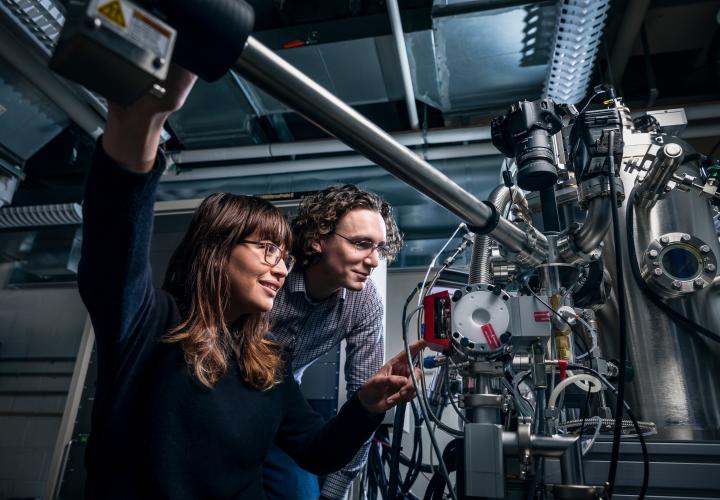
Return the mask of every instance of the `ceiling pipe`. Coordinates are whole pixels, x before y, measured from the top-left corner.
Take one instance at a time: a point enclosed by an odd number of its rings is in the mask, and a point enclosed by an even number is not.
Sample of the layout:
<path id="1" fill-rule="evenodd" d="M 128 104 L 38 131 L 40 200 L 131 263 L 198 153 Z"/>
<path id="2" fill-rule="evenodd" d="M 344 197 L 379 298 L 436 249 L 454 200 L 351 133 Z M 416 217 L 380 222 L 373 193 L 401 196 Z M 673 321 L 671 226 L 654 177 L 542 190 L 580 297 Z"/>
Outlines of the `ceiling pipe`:
<path id="1" fill-rule="evenodd" d="M 401 72 L 404 89 L 410 127 L 415 130 L 419 130 L 419 122 L 413 87 L 403 29 L 397 0 L 388 0 L 387 4 L 393 35 L 397 49 Z"/>
<path id="2" fill-rule="evenodd" d="M 617 88 L 621 87 L 622 78 L 632 52 L 635 43 L 638 38 L 651 2 L 650 0 L 633 0 L 628 2 L 618 34 L 615 41 L 609 63 L 611 77 L 613 85 Z"/>
<path id="3" fill-rule="evenodd" d="M 375 163 L 360 155 L 347 155 L 328 157 L 277 161 L 225 166 L 220 167 L 182 168 L 183 161 L 176 161 L 177 156 L 186 163 L 273 157 L 267 153 L 269 144 L 236 148 L 221 148 L 217 150 L 196 151 L 203 154 L 203 159 L 190 161 L 188 157 L 175 153 L 170 155 L 171 163 L 175 164 L 175 169 L 171 169 L 161 178 L 161 182 L 179 182 L 249 177 L 260 175 L 272 175 L 373 166 Z M 424 154 L 420 151 L 414 151 L 418 156 L 430 161 L 458 158 L 497 156 L 501 155 L 490 142 L 483 142 L 467 145 L 434 147 L 426 150 Z M 678 135 L 684 139 L 714 137 L 720 135 L 720 125 L 695 125 L 687 128 Z M 223 153 L 224 149 L 233 150 L 240 150 L 241 155 L 234 157 Z M 290 156 L 291 152 L 279 155 L 275 150 L 275 156 Z M 341 151 L 353 151 L 348 146 Z M 300 143 L 285 143 L 289 146 Z M 327 141 L 307 141 L 310 143 Z M 186 153 L 195 153 L 195 151 L 187 151 Z M 319 152 L 316 147 L 313 152 Z M 210 156 L 208 152 L 216 153 Z"/>
<path id="4" fill-rule="evenodd" d="M 502 217 L 497 217 L 497 212 L 404 146 L 362 115 L 284 60 L 251 36 L 247 40 L 243 53 L 234 65 L 234 69 L 242 76 L 272 96 L 291 107 L 302 116 L 322 129 L 346 143 L 376 164 L 458 216 L 474 230 L 484 229 L 510 252 L 518 253 L 518 261 L 526 265 L 538 265 L 547 259 L 547 239 L 540 233 L 529 234 Z"/>
<path id="5" fill-rule="evenodd" d="M 349 152 L 354 151 L 351 147 L 336 139 L 322 139 L 318 140 L 262 144 L 256 145 L 176 151 L 169 154 L 173 162 L 178 165 L 184 164 L 268 158 Z M 424 137 L 422 132 L 403 132 L 390 134 L 393 139 L 405 146 L 434 145 L 452 143 L 481 142 L 490 140 L 491 134 L 490 127 L 482 126 L 428 130 Z M 712 103 L 684 106 L 684 110 L 688 121 L 720 118 L 720 103 Z M 698 129 L 692 131 L 693 137 L 704 137 L 707 135 L 697 135 L 709 133 L 712 129 Z M 632 116 L 640 116 L 651 110 L 641 110 L 635 109 Z"/>
<path id="6" fill-rule="evenodd" d="M 326 139 L 322 140 L 303 141 L 284 143 L 275 143 L 246 146 L 177 151 L 169 154 L 176 164 L 224 161 L 304 155 L 348 152 L 353 151 L 351 147 L 336 139 Z M 420 132 L 406 132 L 390 134 L 396 141 L 405 146 L 432 145 L 462 142 L 488 141 L 491 136 L 490 127 L 467 127 L 463 128 L 430 130 L 424 135 Z"/>
<path id="7" fill-rule="evenodd" d="M 161 183 L 231 178 L 238 178 L 265 175 L 289 174 L 312 171 L 320 171 L 361 167 L 376 166 L 374 162 L 361 155 L 345 155 L 330 157 L 290 160 L 226 166 L 218 167 L 206 167 L 191 169 L 175 168 L 162 176 Z M 457 146 L 443 146 L 428 149 L 424 152 L 416 151 L 417 156 L 426 160 L 440 160 L 471 157 L 496 156 L 501 155 L 493 145 L 489 143 Z"/>
<path id="8" fill-rule="evenodd" d="M 38 55 L 29 50 L 6 29 L 0 29 L 0 56 L 8 61 L 24 77 L 31 82 L 86 132 L 93 138 L 97 138 L 103 132 L 104 122 L 92 108 L 80 99 L 67 82 L 48 70 L 46 61 L 42 60 Z"/>

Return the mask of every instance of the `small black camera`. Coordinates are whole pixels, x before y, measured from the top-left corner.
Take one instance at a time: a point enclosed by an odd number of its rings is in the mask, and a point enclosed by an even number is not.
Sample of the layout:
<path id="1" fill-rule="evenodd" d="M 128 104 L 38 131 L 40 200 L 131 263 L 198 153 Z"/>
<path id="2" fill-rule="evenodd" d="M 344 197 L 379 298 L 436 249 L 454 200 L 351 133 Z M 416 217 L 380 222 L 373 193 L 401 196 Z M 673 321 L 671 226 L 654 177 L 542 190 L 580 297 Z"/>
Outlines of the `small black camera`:
<path id="1" fill-rule="evenodd" d="M 562 120 L 556 111 L 554 102 L 545 98 L 533 101 L 520 101 L 512 105 L 508 113 L 495 118 L 491 123 L 492 144 L 506 156 L 515 158 L 518 168 L 517 183 L 520 188 L 531 191 L 540 191 L 551 187 L 556 183 L 558 176 L 551 136 L 562 129 Z"/>

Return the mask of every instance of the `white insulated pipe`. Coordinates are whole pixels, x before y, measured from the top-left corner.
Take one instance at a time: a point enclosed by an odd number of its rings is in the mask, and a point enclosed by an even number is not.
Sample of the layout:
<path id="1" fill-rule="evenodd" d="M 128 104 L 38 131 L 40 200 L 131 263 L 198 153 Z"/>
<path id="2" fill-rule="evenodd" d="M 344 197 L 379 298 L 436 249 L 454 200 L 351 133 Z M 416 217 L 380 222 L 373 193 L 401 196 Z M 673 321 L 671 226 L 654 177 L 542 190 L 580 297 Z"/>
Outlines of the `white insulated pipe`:
<path id="1" fill-rule="evenodd" d="M 169 153 L 175 164 L 240 160 L 320 154 L 350 152 L 354 149 L 337 139 L 321 139 L 323 140 L 302 141 L 283 143 L 274 143 L 246 146 L 187 150 Z M 405 146 L 434 145 L 461 142 L 489 141 L 491 136 L 490 127 L 465 127 L 461 128 L 429 130 L 423 138 L 422 132 L 405 132 L 390 134 L 396 141 Z"/>
<path id="2" fill-rule="evenodd" d="M 236 178 L 265 175 L 289 174 L 310 171 L 319 171 L 360 167 L 375 166 L 374 162 L 361 155 L 346 155 L 330 157 L 277 161 L 217 167 L 206 167 L 184 170 L 169 170 L 161 177 L 161 182 L 181 182 L 197 180 L 228 178 Z M 428 149 L 423 156 L 418 150 L 414 153 L 426 160 L 435 160 L 470 157 L 494 156 L 501 154 L 489 143 L 482 143 L 458 146 L 442 146 Z"/>
<path id="3" fill-rule="evenodd" d="M 407 108 L 410 127 L 415 130 L 419 129 L 419 123 L 414 91 L 412 84 L 412 78 L 410 72 L 408 57 L 398 3 L 397 0 L 388 0 L 387 3 L 392 30 L 398 54 Z"/>

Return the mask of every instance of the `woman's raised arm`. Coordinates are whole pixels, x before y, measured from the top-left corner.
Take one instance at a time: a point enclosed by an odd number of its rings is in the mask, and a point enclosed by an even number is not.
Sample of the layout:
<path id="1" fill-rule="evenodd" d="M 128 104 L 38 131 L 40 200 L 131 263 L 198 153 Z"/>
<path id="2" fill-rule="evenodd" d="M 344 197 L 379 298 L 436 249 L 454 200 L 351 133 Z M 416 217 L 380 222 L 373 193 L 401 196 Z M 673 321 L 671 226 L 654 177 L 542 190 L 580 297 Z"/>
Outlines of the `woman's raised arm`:
<path id="1" fill-rule="evenodd" d="M 149 263 L 149 245 L 152 232 L 153 208 L 156 188 L 164 166 L 164 157 L 158 157 L 158 145 L 162 128 L 168 116 L 182 106 L 195 80 L 195 76 L 175 66 L 166 82 L 167 92 L 162 99 L 147 95 L 125 109 L 111 103 L 105 134 L 96 149 L 92 167 L 87 179 L 83 207 L 83 243 L 78 275 L 79 290 L 92 319 L 99 345 L 113 345 L 127 338 L 138 325 L 138 318 L 153 302 L 153 291 Z"/>

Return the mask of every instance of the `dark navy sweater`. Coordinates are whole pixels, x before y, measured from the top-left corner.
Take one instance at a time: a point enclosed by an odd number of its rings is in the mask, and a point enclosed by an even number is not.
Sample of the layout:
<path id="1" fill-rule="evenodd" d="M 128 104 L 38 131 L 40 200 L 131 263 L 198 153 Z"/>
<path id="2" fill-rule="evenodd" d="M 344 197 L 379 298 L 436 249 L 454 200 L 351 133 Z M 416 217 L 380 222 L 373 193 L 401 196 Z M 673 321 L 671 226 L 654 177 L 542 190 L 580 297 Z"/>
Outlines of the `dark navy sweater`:
<path id="1" fill-rule="evenodd" d="M 87 184 L 84 204 L 83 245 L 78 279 L 80 292 L 94 326 L 98 358 L 98 375 L 91 433 L 86 456 L 87 478 L 86 497 L 93 499 L 263 499 L 261 467 L 268 448 L 274 441 L 302 467 L 317 474 L 325 474 L 345 466 L 382 420 L 382 415 L 368 415 L 355 397 L 345 404 L 337 416 L 326 423 L 309 408 L 287 366 L 282 383 L 262 392 L 244 384 L 236 362 L 230 361 L 228 372 L 212 390 L 201 385 L 190 373 L 179 344 L 159 342 L 161 337 L 181 321 L 175 300 L 167 293 L 152 287 L 149 260 L 149 244 L 152 232 L 154 194 L 166 160 L 160 155 L 154 170 L 147 174 L 137 174 L 120 167 L 105 154 L 99 142 Z"/>

